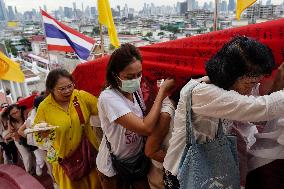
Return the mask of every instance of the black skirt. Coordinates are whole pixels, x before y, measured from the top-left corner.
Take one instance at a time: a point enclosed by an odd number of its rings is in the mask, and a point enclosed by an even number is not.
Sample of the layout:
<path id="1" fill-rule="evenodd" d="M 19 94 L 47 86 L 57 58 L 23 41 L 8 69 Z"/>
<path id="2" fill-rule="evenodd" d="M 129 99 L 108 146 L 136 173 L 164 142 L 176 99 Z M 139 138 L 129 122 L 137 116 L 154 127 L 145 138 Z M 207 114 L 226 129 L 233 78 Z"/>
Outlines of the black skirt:
<path id="1" fill-rule="evenodd" d="M 172 174 L 170 171 L 163 169 L 164 174 L 163 177 L 165 189 L 179 189 L 180 187 L 179 182 L 177 178 L 177 176 L 173 175 Z"/>
<path id="2" fill-rule="evenodd" d="M 246 189 L 284 189 L 284 159 L 280 159 L 278 160 L 274 160 L 273 162 L 269 163 L 249 172 L 246 178 Z"/>

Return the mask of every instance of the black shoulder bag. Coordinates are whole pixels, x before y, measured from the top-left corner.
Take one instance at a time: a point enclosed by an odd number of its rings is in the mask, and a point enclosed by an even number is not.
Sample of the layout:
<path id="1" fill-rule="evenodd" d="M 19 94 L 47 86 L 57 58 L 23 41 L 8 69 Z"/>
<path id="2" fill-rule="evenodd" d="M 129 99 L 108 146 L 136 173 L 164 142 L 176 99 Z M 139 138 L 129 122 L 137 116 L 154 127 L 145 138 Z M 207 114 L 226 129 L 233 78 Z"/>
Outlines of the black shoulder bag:
<path id="1" fill-rule="evenodd" d="M 138 154 L 132 157 L 123 159 L 118 159 L 118 158 L 111 150 L 111 145 L 106 136 L 105 135 L 107 147 L 109 150 L 113 166 L 118 173 L 118 176 L 123 179 L 130 183 L 132 182 L 146 177 L 150 168 L 150 159 L 145 155 L 144 150 L 144 146 L 142 149 Z M 143 113 L 143 116 L 145 116 L 145 112 L 142 107 L 142 105 L 138 96 L 137 92 L 134 93 L 134 94 L 137 101 Z"/>

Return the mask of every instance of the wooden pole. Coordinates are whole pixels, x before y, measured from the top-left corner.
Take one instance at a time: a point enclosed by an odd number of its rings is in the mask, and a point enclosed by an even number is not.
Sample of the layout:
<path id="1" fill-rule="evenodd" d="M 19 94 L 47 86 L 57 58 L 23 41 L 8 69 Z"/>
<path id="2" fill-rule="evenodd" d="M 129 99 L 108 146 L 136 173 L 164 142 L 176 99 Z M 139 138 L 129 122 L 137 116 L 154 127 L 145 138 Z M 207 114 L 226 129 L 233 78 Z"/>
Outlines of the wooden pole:
<path id="1" fill-rule="evenodd" d="M 46 38 L 46 33 L 43 20 L 43 17 L 41 16 L 42 25 L 43 29 L 43 31 L 45 38 L 47 52 L 48 58 L 48 63 L 47 68 L 50 72 L 51 69 L 50 64 L 51 64 L 50 57 L 48 49 L 48 46 Z M 41 9 L 40 10 L 41 12 Z"/>
<path id="2" fill-rule="evenodd" d="M 213 27 L 213 31 L 217 31 L 218 27 L 217 26 L 218 22 L 217 24 L 218 20 L 218 10 L 219 0 L 215 0 L 215 7 L 214 14 Z"/>
<path id="3" fill-rule="evenodd" d="M 104 56 L 104 44 L 103 31 L 102 32 L 103 27 L 101 23 L 100 23 L 99 27 L 100 25 L 99 29 L 100 27 L 100 32 L 101 44 L 102 56 Z"/>

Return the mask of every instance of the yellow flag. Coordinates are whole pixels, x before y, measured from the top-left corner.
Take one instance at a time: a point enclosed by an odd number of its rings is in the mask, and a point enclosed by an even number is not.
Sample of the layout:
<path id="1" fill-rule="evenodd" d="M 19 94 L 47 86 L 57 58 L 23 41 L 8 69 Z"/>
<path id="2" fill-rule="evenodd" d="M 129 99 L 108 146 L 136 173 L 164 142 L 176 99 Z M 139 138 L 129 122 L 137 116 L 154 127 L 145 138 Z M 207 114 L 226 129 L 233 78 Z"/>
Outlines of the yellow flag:
<path id="1" fill-rule="evenodd" d="M 113 21 L 112 14 L 110 7 L 109 2 L 108 0 L 98 0 L 98 12 L 99 16 L 98 18 L 100 23 L 103 25 L 108 28 L 108 32 L 111 44 L 117 48 L 120 46 L 119 39 L 118 40 L 116 29 Z"/>
<path id="2" fill-rule="evenodd" d="M 256 2 L 256 0 L 237 0 L 236 13 L 236 17 L 239 21 L 240 19 L 241 13 L 248 7 L 252 5 L 252 4 Z"/>
<path id="3" fill-rule="evenodd" d="M 24 79 L 24 74 L 20 68 L 19 64 L 13 61 L 6 56 L 1 52 L 0 53 L 0 79 L 3 80 L 9 80 L 17 82 L 24 82 L 25 78 Z"/>

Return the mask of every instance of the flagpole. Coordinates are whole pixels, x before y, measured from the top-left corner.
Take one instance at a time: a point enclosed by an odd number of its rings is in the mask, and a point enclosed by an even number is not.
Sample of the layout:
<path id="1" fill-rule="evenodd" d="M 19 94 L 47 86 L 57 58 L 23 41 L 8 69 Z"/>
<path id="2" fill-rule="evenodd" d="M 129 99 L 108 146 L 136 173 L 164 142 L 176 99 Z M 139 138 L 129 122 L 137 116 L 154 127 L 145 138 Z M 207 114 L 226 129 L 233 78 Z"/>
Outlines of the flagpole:
<path id="1" fill-rule="evenodd" d="M 90 58 L 89 60 L 92 60 L 94 59 L 94 54 L 93 54 L 92 53 L 94 53 L 93 51 L 94 51 L 96 43 L 94 43 L 94 46 L 93 44 L 92 48 L 90 52 L 90 56 L 91 55 L 92 54 L 92 55 L 91 58 L 90 57 L 89 55 L 89 59 Z"/>
<path id="2" fill-rule="evenodd" d="M 218 27 L 217 29 L 218 15 L 218 10 L 219 0 L 215 0 L 215 7 L 214 14 L 213 27 L 213 31 L 217 31 Z"/>
<path id="3" fill-rule="evenodd" d="M 103 31 L 102 30 L 103 28 L 101 23 L 99 24 L 100 28 L 100 32 L 101 44 L 102 56 L 104 56 L 104 44 Z"/>
<path id="4" fill-rule="evenodd" d="M 44 25 L 42 13 L 41 15 L 41 19 L 43 31 L 45 38 L 47 52 L 48 58 L 48 63 L 47 68 L 49 72 L 51 69 L 51 65 L 49 64 L 51 64 L 49 51 L 48 50 L 48 45 L 46 37 L 46 33 Z M 41 9 L 40 10 L 41 12 Z"/>

